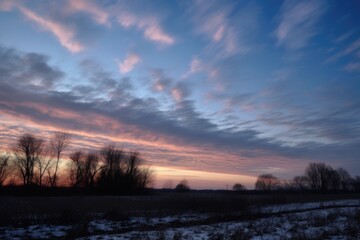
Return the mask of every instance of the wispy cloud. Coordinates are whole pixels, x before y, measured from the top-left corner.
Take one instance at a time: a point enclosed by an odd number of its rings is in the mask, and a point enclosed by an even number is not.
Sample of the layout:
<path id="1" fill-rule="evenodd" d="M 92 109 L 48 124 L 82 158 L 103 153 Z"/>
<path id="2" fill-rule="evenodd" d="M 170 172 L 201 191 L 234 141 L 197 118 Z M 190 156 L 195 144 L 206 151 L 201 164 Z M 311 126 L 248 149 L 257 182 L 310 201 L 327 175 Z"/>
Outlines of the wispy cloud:
<path id="1" fill-rule="evenodd" d="M 16 4 L 17 6 L 17 2 L 14 0 L 15 1 L 7 0 L 2 0 L 4 1 L 0 1 L 0 10 L 3 11 L 10 11 Z"/>
<path id="2" fill-rule="evenodd" d="M 90 0 L 77 0 L 75 1 L 69 0 L 69 5 L 70 11 L 78 12 L 76 11 L 90 13 L 93 17 L 94 20 L 99 24 L 107 25 L 108 27 L 110 24 L 110 20 L 109 22 L 110 15 L 108 12 L 101 8 L 94 2 Z"/>
<path id="3" fill-rule="evenodd" d="M 247 40 L 252 34 L 257 27 L 257 22 L 258 8 L 253 4 L 249 4 L 240 8 L 238 11 L 234 11 L 234 6 L 225 3 L 217 4 L 216 2 L 204 1 L 196 1 L 195 5 L 189 11 L 195 24 L 196 31 L 211 40 L 211 43 L 209 47 L 212 51 L 216 51 L 218 56 L 223 57 L 231 56 L 235 54 L 243 54 L 248 52 L 251 48 L 249 43 Z"/>
<path id="4" fill-rule="evenodd" d="M 149 40 L 163 44 L 167 45 L 171 45 L 175 43 L 175 38 L 165 32 L 160 25 L 158 21 L 155 17 L 143 17 L 137 16 L 128 12 L 121 12 L 118 17 L 118 21 L 121 26 L 127 28 L 131 27 L 135 27 L 143 31 L 144 37 Z"/>
<path id="5" fill-rule="evenodd" d="M 302 48 L 306 46 L 312 37 L 318 32 L 316 24 L 318 23 L 320 18 L 324 12 L 326 7 L 323 2 L 314 0 L 309 1 L 285 1 L 283 5 L 279 16 L 280 22 L 275 32 L 277 40 L 277 44 L 285 46 L 288 50 L 297 50 Z"/>
<path id="6" fill-rule="evenodd" d="M 348 31 L 350 32 L 347 32 L 339 36 L 335 39 L 335 43 L 339 43 L 342 42 L 352 36 L 354 33 L 353 31 Z"/>
<path id="7" fill-rule="evenodd" d="M 344 68 L 344 70 L 351 72 L 355 72 L 360 71 L 360 62 L 354 62 L 347 64 Z"/>
<path id="8" fill-rule="evenodd" d="M 160 92 L 164 91 L 168 89 L 172 83 L 173 80 L 170 78 L 164 75 L 163 71 L 159 69 L 155 69 L 151 71 L 151 76 L 153 80 L 152 89 L 156 91 L 156 92 Z"/>
<path id="9" fill-rule="evenodd" d="M 340 58 L 344 57 L 345 56 L 350 55 L 355 53 L 357 55 L 360 48 L 360 38 L 358 38 L 358 39 L 354 41 L 346 47 L 346 48 L 332 56 L 328 58 L 325 62 L 326 63 L 334 62 Z"/>
<path id="10" fill-rule="evenodd" d="M 70 9 L 73 11 L 80 11 L 85 12 L 90 14 L 97 23 L 109 26 L 111 23 L 111 19 L 115 19 L 122 27 L 127 28 L 134 27 L 142 31 L 145 38 L 151 41 L 157 42 L 166 45 L 171 45 L 175 43 L 175 38 L 169 34 L 165 32 L 155 14 L 144 16 L 140 13 L 136 14 L 131 11 L 129 11 L 127 6 L 123 4 L 116 4 L 106 8 L 101 7 L 92 1 L 78 0 L 80 1 L 69 1 Z"/>
<path id="11" fill-rule="evenodd" d="M 203 65 L 200 59 L 196 58 L 193 58 L 190 64 L 190 66 L 189 73 L 192 74 L 203 70 Z"/>
<path id="12" fill-rule="evenodd" d="M 44 17 L 42 17 L 38 15 L 34 12 L 27 8 L 20 5 L 17 5 L 17 7 L 20 11 L 23 14 L 30 20 L 34 22 L 40 26 L 43 29 L 47 31 L 52 33 L 59 41 L 61 45 L 68 49 L 70 52 L 77 53 L 83 51 L 86 47 L 81 43 L 75 39 L 75 31 L 74 31 L 70 28 L 60 23 Z"/>
<path id="13" fill-rule="evenodd" d="M 189 69 L 188 70 L 183 76 L 183 78 L 186 78 L 193 74 L 204 72 L 211 78 L 215 77 L 218 75 L 218 71 L 216 68 L 209 65 L 203 62 L 200 58 L 196 57 L 193 57 L 189 65 Z"/>
<path id="14" fill-rule="evenodd" d="M 118 60 L 115 61 L 119 64 L 118 65 L 120 73 L 127 73 L 131 71 L 132 71 L 135 66 L 136 65 L 141 62 L 141 59 L 139 55 L 132 53 L 131 53 L 127 55 L 125 59 L 121 62 Z"/>
<path id="15" fill-rule="evenodd" d="M 184 100 L 189 94 L 189 90 L 184 83 L 179 83 L 171 89 L 171 94 L 173 98 L 176 102 L 180 102 Z"/>
<path id="16" fill-rule="evenodd" d="M 290 147 L 278 139 L 259 137 L 262 132 L 252 129 L 224 129 L 200 112 L 196 107 L 196 103 L 190 99 L 189 87 L 182 82 L 169 89 L 176 103 L 176 108 L 163 110 L 155 98 L 137 98 L 132 94 L 126 95 L 114 94 L 114 98 L 110 97 L 103 99 L 94 98 L 90 99 L 80 93 L 59 91 L 55 90 L 39 93 L 28 90 L 28 78 L 24 77 L 21 83 L 18 72 L 22 69 L 24 57 L 30 54 L 20 54 L 4 47 L 0 54 L 0 69 L 6 69 L 0 77 L 0 114 L 13 122 L 20 121 L 22 127 L 34 126 L 44 131 L 57 128 L 73 131 L 83 138 L 83 145 L 88 145 L 92 148 L 99 146 L 110 139 L 123 144 L 131 143 L 133 147 L 147 153 L 149 157 L 154 163 L 160 159 L 168 159 L 166 163 L 173 166 L 177 163 L 181 165 L 187 164 L 189 168 L 202 167 L 206 169 L 213 168 L 214 163 L 227 172 L 242 170 L 247 163 L 251 168 L 263 167 L 263 161 L 269 161 L 273 167 L 282 167 L 284 162 L 278 159 L 287 159 L 290 166 L 293 162 L 306 165 L 305 160 L 332 161 L 343 158 L 355 173 L 360 167 L 355 164 L 359 155 L 359 98 L 357 92 L 358 81 L 354 81 L 357 85 L 342 82 L 333 85 L 334 90 L 327 93 L 329 102 L 340 94 L 345 96 L 344 105 L 329 104 L 332 111 L 326 112 L 321 105 L 315 113 L 305 106 L 306 112 L 295 112 L 298 101 L 292 104 L 287 87 L 283 82 L 278 82 L 277 94 L 266 100 L 268 102 L 275 101 L 280 93 L 288 93 L 279 98 L 279 105 L 275 104 L 273 114 L 263 118 L 275 125 L 280 124 L 283 128 L 287 123 L 297 128 L 291 130 L 305 129 L 337 139 L 340 144 L 315 144 L 307 142 Z M 123 89 L 116 80 L 99 68 L 94 71 L 88 71 L 92 80 L 87 87 L 92 87 L 100 76 L 105 77 L 99 81 L 106 84 L 105 79 L 112 80 L 107 84 L 99 89 L 100 83 L 94 88 L 94 95 L 102 93 L 104 88 L 111 89 Z M 42 59 L 32 58 L 36 68 L 39 62 L 53 70 L 42 68 L 31 71 L 34 77 L 51 78 L 58 79 L 57 69 L 48 65 L 48 59 L 43 55 Z M 85 62 L 86 70 L 97 68 L 90 62 Z M 234 101 L 243 102 L 247 100 L 246 96 L 238 96 Z M 1 125 L 0 130 L 1 137 L 9 131 Z M 276 111 L 289 112 L 289 116 L 280 114 Z M 346 107 L 353 97 L 354 105 Z M 348 86 L 339 92 L 339 86 Z M 303 98 L 302 92 L 296 97 Z M 299 90 L 297 84 L 295 93 Z M 307 140 L 309 135 L 303 135 Z M 287 107 L 293 111 L 286 111 Z M 164 153 L 161 157 L 158 152 Z"/>

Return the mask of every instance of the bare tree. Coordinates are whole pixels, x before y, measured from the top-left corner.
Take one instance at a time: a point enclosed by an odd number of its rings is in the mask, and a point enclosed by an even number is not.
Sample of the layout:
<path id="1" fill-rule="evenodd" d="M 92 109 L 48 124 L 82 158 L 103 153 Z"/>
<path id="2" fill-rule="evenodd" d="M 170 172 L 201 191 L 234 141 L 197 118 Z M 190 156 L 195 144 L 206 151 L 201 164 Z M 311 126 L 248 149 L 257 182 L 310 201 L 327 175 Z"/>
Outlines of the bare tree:
<path id="1" fill-rule="evenodd" d="M 329 190 L 330 186 L 330 181 L 333 169 L 329 166 L 323 163 L 310 163 L 306 169 L 305 171 L 305 175 L 306 175 L 309 181 L 309 186 L 310 184 L 311 189 L 324 191 Z"/>
<path id="2" fill-rule="evenodd" d="M 105 189 L 112 191 L 131 193 L 144 189 L 150 185 L 152 181 L 152 171 L 147 167 L 142 166 L 144 162 L 139 153 L 135 151 L 130 152 L 126 153 L 121 150 L 117 149 L 114 145 L 110 145 L 102 149 L 101 153 L 103 165 L 101 171 L 99 175 L 99 186 Z"/>
<path id="3" fill-rule="evenodd" d="M 360 176 L 355 176 L 353 180 L 352 178 L 352 187 L 355 191 L 360 193 Z"/>
<path id="4" fill-rule="evenodd" d="M 95 183 L 96 177 L 98 173 L 102 168 L 99 164 L 99 158 L 98 154 L 94 153 L 88 153 L 85 160 L 84 167 L 84 174 L 85 186 L 88 187 L 94 187 Z"/>
<path id="5" fill-rule="evenodd" d="M 3 154 L 1 155 L 0 156 L 0 186 L 2 186 L 2 185 L 8 176 L 10 172 L 9 164 L 10 160 L 10 156 L 8 155 Z"/>
<path id="6" fill-rule="evenodd" d="M 135 179 L 137 173 L 140 165 L 142 164 L 142 160 L 140 157 L 140 156 L 139 152 L 138 152 L 133 151 L 129 153 L 128 156 L 125 167 L 125 174 L 128 178 L 132 178 Z"/>
<path id="7" fill-rule="evenodd" d="M 232 189 L 235 191 L 241 191 L 246 190 L 245 186 L 244 185 L 240 183 L 237 183 L 233 185 Z"/>
<path id="8" fill-rule="evenodd" d="M 50 182 L 52 187 L 55 187 L 57 184 L 58 179 L 57 176 L 60 158 L 61 154 L 70 143 L 71 137 L 71 135 L 67 133 L 61 132 L 56 132 L 50 141 L 51 148 L 54 153 L 56 156 L 56 160 L 54 173 L 50 177 Z"/>
<path id="9" fill-rule="evenodd" d="M 351 182 L 351 177 L 347 170 L 346 170 L 342 168 L 338 168 L 337 170 L 340 180 L 340 185 L 342 190 L 349 190 L 349 189 Z"/>
<path id="10" fill-rule="evenodd" d="M 336 170 L 330 169 L 329 168 L 328 177 L 328 189 L 334 191 L 338 191 L 341 185 L 341 179 L 339 174 Z"/>
<path id="11" fill-rule="evenodd" d="M 267 191 L 274 190 L 280 187 L 280 180 L 276 177 L 271 174 L 263 174 L 259 176 L 258 176 L 257 180 L 255 184 L 255 188 L 258 190 L 262 190 Z"/>
<path id="12" fill-rule="evenodd" d="M 296 176 L 291 180 L 290 187 L 293 189 L 299 190 L 303 190 L 308 189 L 309 185 L 309 182 L 307 177 L 305 176 Z"/>
<path id="13" fill-rule="evenodd" d="M 23 134 L 18 140 L 13 149 L 15 157 L 15 165 L 18 170 L 20 174 L 20 178 L 22 178 L 24 185 L 29 185 L 33 184 L 34 176 L 34 171 L 35 165 L 41 156 L 43 152 L 44 144 L 43 140 L 34 136 L 30 134 Z"/>
<path id="14" fill-rule="evenodd" d="M 139 170 L 139 173 L 137 177 L 138 181 L 138 189 L 141 190 L 146 188 L 150 186 L 153 181 L 153 173 L 149 167 L 145 168 L 143 168 Z"/>
<path id="15" fill-rule="evenodd" d="M 36 179 L 39 186 L 43 186 L 43 181 L 45 173 L 50 172 L 47 170 L 49 170 L 53 161 L 53 156 L 52 156 L 50 151 L 48 151 L 37 159 L 35 163 L 36 164 L 35 167 L 37 168 L 37 172 Z"/>
<path id="16" fill-rule="evenodd" d="M 69 178 L 72 186 L 75 187 L 80 187 L 84 185 L 84 174 L 85 170 L 84 153 L 80 151 L 78 151 L 70 154 L 70 160 L 71 160 L 69 168 Z"/>
<path id="17" fill-rule="evenodd" d="M 101 178 L 102 184 L 104 184 L 108 186 L 109 187 L 114 187 L 119 184 L 119 182 L 124 174 L 124 172 L 121 166 L 123 163 L 124 158 L 124 154 L 122 150 L 115 147 L 115 145 L 110 145 L 102 149 L 101 154 L 103 161 L 104 165 L 101 172 Z"/>
<path id="18" fill-rule="evenodd" d="M 123 190 L 127 192 L 133 192 L 137 190 L 139 190 L 140 180 L 141 177 L 145 177 L 148 178 L 146 175 L 142 176 L 141 173 L 140 167 L 143 163 L 143 159 L 140 156 L 139 152 L 133 151 L 132 151 L 127 154 L 127 156 L 123 166 L 124 177 L 123 178 Z M 150 172 L 148 172 L 148 173 L 150 177 Z"/>

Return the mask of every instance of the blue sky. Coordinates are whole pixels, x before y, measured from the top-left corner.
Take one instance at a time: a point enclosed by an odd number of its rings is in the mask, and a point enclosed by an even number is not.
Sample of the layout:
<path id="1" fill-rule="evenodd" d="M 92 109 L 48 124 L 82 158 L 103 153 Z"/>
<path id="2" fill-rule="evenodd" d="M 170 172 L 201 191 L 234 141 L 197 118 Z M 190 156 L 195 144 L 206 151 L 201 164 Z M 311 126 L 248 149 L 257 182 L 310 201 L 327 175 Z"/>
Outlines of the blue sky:
<path id="1" fill-rule="evenodd" d="M 74 147 L 89 148 L 101 146 L 111 141 L 125 147 L 139 150 L 152 165 L 177 169 L 230 174 L 253 177 L 263 173 L 272 173 L 284 179 L 302 173 L 308 162 L 325 162 L 335 167 L 344 167 L 353 175 L 359 174 L 360 114 L 360 4 L 356 1 L 96 1 L 12 1 L 0 0 L 0 73 L 1 144 L 5 150 L 19 134 L 29 131 L 46 135 L 56 130 L 69 131 L 74 135 Z M 201 187 L 214 185 L 202 183 Z"/>

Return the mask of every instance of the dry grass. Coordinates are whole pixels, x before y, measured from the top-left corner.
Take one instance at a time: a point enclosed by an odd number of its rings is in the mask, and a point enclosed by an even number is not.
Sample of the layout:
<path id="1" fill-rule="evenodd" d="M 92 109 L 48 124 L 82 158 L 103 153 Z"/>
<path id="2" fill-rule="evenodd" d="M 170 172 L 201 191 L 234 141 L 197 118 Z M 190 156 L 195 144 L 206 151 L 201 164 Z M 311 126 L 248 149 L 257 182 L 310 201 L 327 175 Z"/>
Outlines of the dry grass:
<path id="1" fill-rule="evenodd" d="M 306 195 L 276 193 L 272 194 L 244 194 L 222 193 L 168 193 L 170 194 L 143 196 L 68 196 L 46 197 L 20 197 L 0 196 L 0 226 L 13 225 L 43 224 L 44 223 L 65 224 L 84 223 L 98 216 L 111 220 L 124 220 L 133 216 L 148 217 L 157 216 L 157 217 L 188 213 L 213 213 L 218 216 L 225 215 L 230 215 L 234 212 L 244 212 L 248 209 L 249 205 L 281 204 L 295 202 L 305 202 L 360 198 L 359 194 L 327 195 L 317 194 L 304 194 Z"/>

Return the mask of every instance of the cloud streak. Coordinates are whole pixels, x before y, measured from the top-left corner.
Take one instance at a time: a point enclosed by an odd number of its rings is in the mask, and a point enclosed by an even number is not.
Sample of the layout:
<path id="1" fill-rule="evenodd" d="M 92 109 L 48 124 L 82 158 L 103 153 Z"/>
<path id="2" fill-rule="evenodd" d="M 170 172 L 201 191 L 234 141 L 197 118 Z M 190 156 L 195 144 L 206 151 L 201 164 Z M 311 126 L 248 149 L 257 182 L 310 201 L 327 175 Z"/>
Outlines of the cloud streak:
<path id="1" fill-rule="evenodd" d="M 206 117 L 197 110 L 193 101 L 187 99 L 189 92 L 185 85 L 178 83 L 172 89 L 180 92 L 178 97 L 175 93 L 176 107 L 168 110 L 160 110 L 158 100 L 150 98 L 138 98 L 130 94 L 112 94 L 113 90 L 124 88 L 117 81 L 113 82 L 109 76 L 99 67 L 94 67 L 93 63 L 87 61 L 82 65 L 95 71 L 87 71 L 90 79 L 99 79 L 99 75 L 109 80 L 109 84 L 101 85 L 102 80 L 94 88 L 94 95 L 98 95 L 107 89 L 108 96 L 88 99 L 71 91 L 62 91 L 50 90 L 46 92 L 34 92 L 25 87 L 28 83 L 25 77 L 23 82 L 15 81 L 19 78 L 17 74 L 19 63 L 27 54 L 23 54 L 3 48 L 1 59 L 7 60 L 0 63 L 0 69 L 7 68 L 7 75 L 0 80 L 0 112 L 8 119 L 17 119 L 27 126 L 41 127 L 45 130 L 60 128 L 73 131 L 78 135 L 83 137 L 85 142 L 91 142 L 93 138 L 99 137 L 103 139 L 102 143 L 111 140 L 142 149 L 153 162 L 161 156 L 166 158 L 166 163 L 176 167 L 185 164 L 189 167 L 197 169 L 201 168 L 208 169 L 217 165 L 220 172 L 227 172 L 244 171 L 240 166 L 245 166 L 248 171 L 254 168 L 254 173 L 258 173 L 257 169 L 263 169 L 263 163 L 264 159 L 274 167 L 281 167 L 285 158 L 291 164 L 299 164 L 305 166 L 308 161 L 321 160 L 334 161 L 340 157 L 350 162 L 355 160 L 359 154 L 358 141 L 351 136 L 342 135 L 346 139 L 353 138 L 353 141 L 343 141 L 342 145 L 303 142 L 294 146 L 288 146 L 283 142 L 270 137 L 261 137 L 261 132 L 253 129 L 224 129 Z M 326 119 L 328 128 L 336 129 L 341 122 L 349 126 L 349 122 L 344 122 L 352 112 L 344 111 L 323 116 L 316 119 L 298 118 L 294 123 L 299 126 L 309 125 L 318 130 Z M 47 64 L 47 58 L 30 58 L 32 62 L 42 62 L 48 68 L 41 68 L 34 71 L 32 75 L 42 77 L 46 73 L 57 73 L 57 69 Z M 294 119 L 289 117 L 272 119 L 268 117 L 265 121 L 278 123 L 282 121 L 290 122 Z M 359 130 L 355 119 L 352 130 L 348 131 L 354 133 Z M 319 132 L 319 134 L 329 134 L 339 139 L 336 132 Z M 345 117 L 343 118 L 333 118 L 333 114 Z M 345 130 L 339 133 L 346 134 Z M 302 159 L 297 163 L 296 159 Z"/>
<path id="2" fill-rule="evenodd" d="M 110 19 L 110 14 L 103 9 L 96 5 L 95 2 L 88 0 L 81 0 L 73 1 L 69 0 L 68 2 L 70 10 L 70 11 L 75 12 L 83 12 L 88 13 L 92 15 L 94 20 L 99 24 L 100 24 L 108 26 L 110 25 L 109 17 Z"/>
<path id="3" fill-rule="evenodd" d="M 354 54 L 358 54 L 358 51 L 360 51 L 360 38 L 359 38 L 352 42 L 341 51 L 340 51 L 334 55 L 325 60 L 325 63 L 329 63 L 334 62 L 343 57 Z"/>
<path id="4" fill-rule="evenodd" d="M 321 161 L 359 171 L 358 156 L 360 106 L 358 72 L 360 51 L 357 28 L 358 19 L 354 11 L 355 3 L 337 4 L 321 1 L 282 1 L 278 3 L 233 1 L 151 1 L 66 1 L 53 1 L 42 4 L 30 1 L 0 1 L 0 18 L 3 28 L 2 43 L 13 48 L 0 46 L 0 134 L 11 140 L 7 132 L 16 134 L 39 129 L 44 136 L 58 129 L 72 131 L 76 136 L 76 145 L 86 149 L 96 148 L 112 140 L 125 147 L 142 151 L 151 162 L 173 167 L 200 168 L 212 171 L 258 174 L 262 171 L 275 171 L 285 177 L 284 167 L 299 174 L 309 161 Z M 65 43 L 79 42 L 83 48 L 80 54 L 69 54 Z M 334 56 L 332 64 L 323 64 L 326 58 Z M 7 141 L 0 139 L 1 144 Z"/>
<path id="5" fill-rule="evenodd" d="M 249 4 L 241 7 L 236 6 L 237 11 L 232 10 L 235 8 L 232 4 L 224 3 L 219 4 L 213 1 L 196 1 L 189 10 L 189 14 L 191 15 L 196 28 L 195 31 L 207 37 L 211 41 L 208 47 L 209 51 L 213 51 L 218 57 L 223 58 L 229 57 L 238 54 L 243 54 L 248 53 L 251 49 L 250 39 L 257 28 L 258 8 L 255 4 Z"/>
<path id="6" fill-rule="evenodd" d="M 164 32 L 157 19 L 153 17 L 140 17 L 128 12 L 121 12 L 118 17 L 118 21 L 121 26 L 125 28 L 134 27 L 135 27 L 142 31 L 145 38 L 151 41 L 157 42 L 166 45 L 171 45 L 175 43 L 175 38 Z"/>
<path id="7" fill-rule="evenodd" d="M 280 21 L 275 33 L 277 40 L 277 44 L 281 46 L 285 46 L 286 49 L 291 50 L 297 50 L 306 47 L 311 38 L 317 34 L 316 25 L 319 21 L 326 8 L 325 4 L 320 1 L 313 0 L 309 1 L 303 1 L 299 2 L 295 1 L 284 1 L 279 17 L 278 17 Z"/>
<path id="8" fill-rule="evenodd" d="M 132 53 L 131 53 L 127 55 L 125 59 L 121 62 L 118 59 L 117 61 L 119 69 L 119 72 L 123 74 L 127 73 L 133 70 L 135 66 L 136 65 L 141 62 L 141 59 L 139 55 Z"/>
<path id="9" fill-rule="evenodd" d="M 73 53 L 77 53 L 83 51 L 86 47 L 81 43 L 75 39 L 75 31 L 74 31 L 70 28 L 58 22 L 42 17 L 38 15 L 34 12 L 27 8 L 20 5 L 17 5 L 17 7 L 20 11 L 23 14 L 30 20 L 34 22 L 39 25 L 42 29 L 51 33 L 59 40 L 60 44 Z"/>

